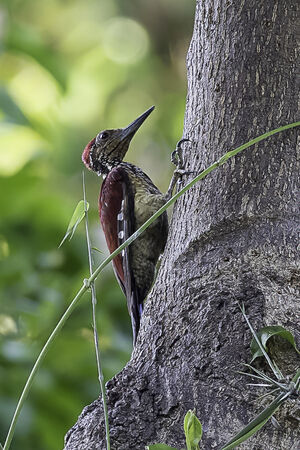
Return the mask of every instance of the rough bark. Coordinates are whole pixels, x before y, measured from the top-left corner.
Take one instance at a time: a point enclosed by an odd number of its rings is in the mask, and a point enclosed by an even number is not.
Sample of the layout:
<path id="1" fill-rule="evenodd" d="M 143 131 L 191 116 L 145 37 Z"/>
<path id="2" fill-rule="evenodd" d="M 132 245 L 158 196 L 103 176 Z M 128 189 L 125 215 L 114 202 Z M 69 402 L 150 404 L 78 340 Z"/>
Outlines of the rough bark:
<path id="1" fill-rule="evenodd" d="M 107 383 L 112 449 L 143 449 L 146 444 L 162 442 L 179 447 L 184 447 L 183 419 L 187 410 L 194 407 L 203 425 L 203 449 L 219 448 L 261 410 L 262 404 L 256 400 L 258 393 L 246 386 L 247 381 L 236 374 L 242 363 L 249 361 L 251 336 L 237 304 L 244 302 L 249 319 L 257 330 L 264 325 L 283 325 L 295 334 L 299 304 L 299 268 L 296 250 L 299 219 L 299 201 L 295 195 L 299 165 L 296 155 L 298 131 L 294 129 L 275 136 L 244 152 L 210 175 L 181 198 L 174 209 L 168 242 L 156 283 L 147 301 L 137 346 L 127 367 Z M 194 32 L 187 60 L 189 82 L 184 136 L 192 139 L 185 152 L 186 169 L 198 172 L 231 149 L 266 131 L 299 119 L 297 105 L 299 82 L 297 88 L 296 29 L 299 24 L 299 0 L 234 0 L 230 1 L 197 1 Z M 276 415 L 281 426 L 278 430 L 270 423 L 239 448 L 252 449 L 296 449 L 299 432 L 296 427 L 295 406 L 290 401 Z M 65 449 L 105 449 L 102 407 L 99 399 L 83 410 L 77 423 L 66 436 Z M 280 365 L 285 375 L 293 374 L 296 364 L 293 351 L 279 342 L 275 352 L 281 356 Z"/>

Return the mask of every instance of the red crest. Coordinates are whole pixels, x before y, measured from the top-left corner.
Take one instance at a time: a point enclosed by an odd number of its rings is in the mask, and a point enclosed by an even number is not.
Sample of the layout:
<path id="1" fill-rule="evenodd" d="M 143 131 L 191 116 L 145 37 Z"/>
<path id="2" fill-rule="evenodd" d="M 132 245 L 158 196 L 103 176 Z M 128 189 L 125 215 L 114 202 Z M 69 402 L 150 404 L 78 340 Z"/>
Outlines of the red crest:
<path id="1" fill-rule="evenodd" d="M 82 154 L 82 160 L 85 165 L 89 170 L 91 169 L 90 164 L 90 151 L 92 146 L 94 145 L 96 137 L 88 143 L 84 150 Z"/>

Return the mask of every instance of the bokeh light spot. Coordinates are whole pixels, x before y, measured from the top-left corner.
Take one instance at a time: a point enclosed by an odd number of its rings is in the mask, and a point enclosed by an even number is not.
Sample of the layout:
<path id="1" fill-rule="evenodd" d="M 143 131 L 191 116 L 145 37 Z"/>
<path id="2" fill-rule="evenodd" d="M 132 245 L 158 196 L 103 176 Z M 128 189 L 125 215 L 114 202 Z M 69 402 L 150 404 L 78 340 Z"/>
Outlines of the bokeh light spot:
<path id="1" fill-rule="evenodd" d="M 27 59 L 24 63 L 23 67 L 12 79 L 10 83 L 10 90 L 16 100 L 23 110 L 29 114 L 38 115 L 54 105 L 59 97 L 59 89 L 57 84 L 53 77 L 42 67 L 34 61 Z"/>
<path id="2" fill-rule="evenodd" d="M 15 127 L 7 126 L 9 127 L 2 126 L 0 129 L 0 175 L 7 176 L 13 175 L 23 168 L 26 163 L 34 157 L 41 145 L 41 141 L 35 132 L 28 128 L 24 127 Z"/>
<path id="3" fill-rule="evenodd" d="M 9 245 L 7 241 L 4 237 L 0 235 L 0 261 L 4 260 L 5 259 L 9 256 L 10 251 L 9 250 Z"/>
<path id="4" fill-rule="evenodd" d="M 149 46 L 149 39 L 146 30 L 137 22 L 131 19 L 122 17 L 117 17 L 108 21 L 103 28 L 102 41 L 104 52 L 108 58 L 120 64 L 131 64 L 137 62 L 145 56 Z"/>
<path id="5" fill-rule="evenodd" d="M 0 335 L 4 335 L 13 334 L 17 333 L 17 326 L 13 318 L 9 316 L 4 314 L 0 314 Z"/>

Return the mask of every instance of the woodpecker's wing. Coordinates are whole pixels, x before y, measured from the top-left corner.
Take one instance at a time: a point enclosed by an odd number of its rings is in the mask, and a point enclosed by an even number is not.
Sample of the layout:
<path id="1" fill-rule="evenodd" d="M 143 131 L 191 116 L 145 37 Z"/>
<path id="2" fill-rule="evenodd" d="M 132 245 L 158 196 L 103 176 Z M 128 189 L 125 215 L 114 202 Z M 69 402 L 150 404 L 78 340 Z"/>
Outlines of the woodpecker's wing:
<path id="1" fill-rule="evenodd" d="M 127 173 L 121 166 L 117 166 L 110 171 L 103 183 L 100 194 L 99 203 L 100 219 L 110 253 L 120 246 L 135 230 L 134 207 L 134 195 L 130 180 Z M 134 345 L 139 328 L 141 311 L 140 305 L 144 299 L 139 299 L 134 277 L 130 261 L 131 248 L 127 247 L 121 253 L 114 258 L 113 263 L 114 271 L 121 287 L 127 299 L 128 310 L 131 317 Z"/>

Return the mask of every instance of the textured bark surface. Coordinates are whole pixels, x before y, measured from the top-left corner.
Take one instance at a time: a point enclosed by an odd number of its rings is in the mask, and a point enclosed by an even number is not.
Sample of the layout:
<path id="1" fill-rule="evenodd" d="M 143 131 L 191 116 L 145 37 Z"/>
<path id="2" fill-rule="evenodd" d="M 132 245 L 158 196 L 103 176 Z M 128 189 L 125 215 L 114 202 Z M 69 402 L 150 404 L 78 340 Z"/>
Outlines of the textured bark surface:
<path id="1" fill-rule="evenodd" d="M 194 407 L 203 425 L 203 449 L 219 448 L 248 422 L 266 404 L 256 401 L 259 392 L 246 386 L 247 381 L 236 374 L 242 363 L 249 361 L 251 336 L 237 304 L 244 302 L 248 316 L 256 329 L 266 325 L 280 324 L 295 333 L 299 308 L 299 267 L 296 250 L 299 221 L 299 200 L 295 194 L 300 161 L 296 158 L 298 129 L 294 129 L 275 136 L 247 150 L 213 173 L 182 197 L 175 206 L 167 246 L 156 283 L 147 301 L 136 348 L 128 365 L 107 384 L 112 446 L 114 450 L 144 449 L 146 444 L 162 442 L 179 447 L 184 447 L 183 419 L 187 410 Z M 218 158 L 225 152 L 268 130 L 300 119 L 297 103 L 299 93 L 296 29 L 299 25 L 299 0 L 231 0 L 197 1 L 194 33 L 188 55 L 188 93 L 184 136 L 191 139 L 185 150 L 186 169 L 198 172 Z M 299 448 L 295 405 L 290 401 L 275 415 L 281 426 L 278 430 L 270 423 L 239 448 L 261 450 L 271 449 L 282 450 Z M 65 449 L 105 449 L 104 423 L 101 402 L 97 400 L 84 409 L 78 421 L 66 436 Z M 276 349 L 284 375 L 294 374 L 296 364 L 294 351 L 278 342 Z"/>

